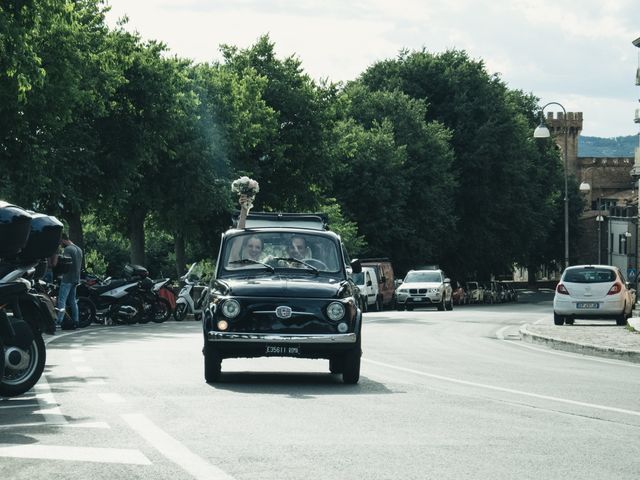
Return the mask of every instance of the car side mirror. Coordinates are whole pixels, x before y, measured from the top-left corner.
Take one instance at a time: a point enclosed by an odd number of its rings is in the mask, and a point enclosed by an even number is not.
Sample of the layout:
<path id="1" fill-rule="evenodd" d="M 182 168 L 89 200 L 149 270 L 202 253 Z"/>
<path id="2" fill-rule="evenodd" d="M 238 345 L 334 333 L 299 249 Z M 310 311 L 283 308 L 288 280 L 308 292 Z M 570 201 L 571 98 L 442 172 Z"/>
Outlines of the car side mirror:
<path id="1" fill-rule="evenodd" d="M 370 280 L 369 279 L 366 283 L 367 286 L 372 286 L 372 281 Z"/>
<path id="2" fill-rule="evenodd" d="M 353 259 L 350 264 L 350 266 L 353 274 L 354 273 L 361 273 L 362 271 L 362 267 L 360 262 L 359 259 Z"/>
<path id="3" fill-rule="evenodd" d="M 445 278 L 444 281 L 444 283 L 451 283 L 451 282 L 450 278 Z"/>

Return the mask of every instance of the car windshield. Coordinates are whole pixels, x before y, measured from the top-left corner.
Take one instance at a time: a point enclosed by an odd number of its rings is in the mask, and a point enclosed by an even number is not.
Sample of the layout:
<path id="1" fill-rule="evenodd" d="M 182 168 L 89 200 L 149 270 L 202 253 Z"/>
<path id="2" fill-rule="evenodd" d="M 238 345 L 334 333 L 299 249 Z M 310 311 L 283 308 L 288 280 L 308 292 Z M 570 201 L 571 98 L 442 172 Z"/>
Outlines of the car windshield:
<path id="1" fill-rule="evenodd" d="M 616 277 L 615 272 L 609 269 L 595 268 L 591 268 L 587 269 L 573 269 L 565 271 L 564 280 L 565 282 L 576 283 L 609 283 L 615 281 Z"/>
<path id="2" fill-rule="evenodd" d="M 442 278 L 440 272 L 436 271 L 417 271 L 413 272 L 409 272 L 406 277 L 404 283 L 428 282 L 441 282 Z"/>
<path id="3" fill-rule="evenodd" d="M 311 233 L 292 233 L 252 231 L 233 236 L 227 239 L 223 253 L 222 264 L 225 270 L 230 271 L 246 270 L 272 272 L 278 269 L 291 268 L 308 271 L 313 273 L 326 272 L 336 272 L 340 270 L 339 253 L 338 244 L 328 237 Z"/>

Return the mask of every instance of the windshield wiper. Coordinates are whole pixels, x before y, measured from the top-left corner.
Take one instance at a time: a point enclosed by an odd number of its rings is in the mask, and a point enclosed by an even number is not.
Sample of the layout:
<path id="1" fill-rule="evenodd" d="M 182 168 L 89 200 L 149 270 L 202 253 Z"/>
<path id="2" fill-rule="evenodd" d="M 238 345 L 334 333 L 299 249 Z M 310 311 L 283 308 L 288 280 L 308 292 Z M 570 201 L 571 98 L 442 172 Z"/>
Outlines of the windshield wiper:
<path id="1" fill-rule="evenodd" d="M 303 265 L 316 273 L 319 273 L 319 269 L 301 260 L 291 257 L 272 257 L 271 260 L 278 260 L 288 262 L 294 262 Z"/>
<path id="2" fill-rule="evenodd" d="M 232 261 L 227 263 L 230 265 L 235 264 L 244 264 L 242 265 L 251 264 L 255 264 L 263 266 L 268 269 L 273 273 L 275 271 L 274 267 L 268 264 L 258 261 L 250 259 L 241 259 L 239 260 Z"/>

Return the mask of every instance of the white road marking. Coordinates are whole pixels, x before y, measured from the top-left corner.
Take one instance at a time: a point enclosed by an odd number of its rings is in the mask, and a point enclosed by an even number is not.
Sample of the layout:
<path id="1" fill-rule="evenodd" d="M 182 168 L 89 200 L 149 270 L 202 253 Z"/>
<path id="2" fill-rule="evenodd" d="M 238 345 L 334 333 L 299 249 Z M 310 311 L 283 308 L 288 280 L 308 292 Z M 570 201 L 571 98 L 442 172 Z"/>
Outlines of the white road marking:
<path id="1" fill-rule="evenodd" d="M 197 455 L 192 452 L 179 442 L 162 430 L 141 414 L 125 414 L 121 416 L 130 426 L 150 444 L 158 450 L 164 456 L 179 466 L 191 475 L 198 480 L 233 480 L 233 478 L 220 469 L 212 465 Z"/>
<path id="2" fill-rule="evenodd" d="M 94 371 L 95 370 L 91 367 L 87 366 L 77 366 L 76 369 L 77 372 L 82 373 L 93 373 Z"/>
<path id="3" fill-rule="evenodd" d="M 45 375 L 42 375 L 38 382 L 34 387 L 40 407 L 40 411 L 36 412 L 45 416 L 45 422 L 55 424 L 66 424 L 67 420 L 60 410 L 58 405 L 50 388 Z"/>
<path id="4" fill-rule="evenodd" d="M 39 405 L 36 403 L 23 403 L 19 404 L 14 404 L 0 405 L 0 410 L 10 409 L 23 408 L 34 408 L 32 407 Z"/>
<path id="5" fill-rule="evenodd" d="M 66 422 L 61 424 L 47 423 L 48 426 L 64 427 L 75 428 L 84 428 L 107 429 L 112 428 L 105 422 L 90 422 L 70 423 L 66 423 Z M 29 422 L 31 423 L 12 424 L 0 425 L 0 429 L 4 428 L 7 429 L 14 428 L 37 427 L 42 427 L 44 423 L 40 422 Z"/>
<path id="6" fill-rule="evenodd" d="M 512 394 L 562 403 L 589 408 L 599 410 L 607 411 L 640 417 L 640 411 L 630 410 L 567 399 L 518 390 L 481 383 L 458 379 L 398 366 L 362 358 L 363 361 L 376 365 L 439 380 L 464 385 Z"/>
<path id="7" fill-rule="evenodd" d="M 102 394 L 98 394 L 98 397 L 106 403 L 125 403 L 125 399 L 120 395 L 116 393 L 100 393 Z"/>
<path id="8" fill-rule="evenodd" d="M 130 449 L 98 448 L 84 447 L 61 446 L 43 445 L 11 445 L 9 446 L 0 446 L 0 457 L 22 458 L 90 462 L 127 464 L 146 465 L 152 465 L 149 460 L 140 450 Z"/>

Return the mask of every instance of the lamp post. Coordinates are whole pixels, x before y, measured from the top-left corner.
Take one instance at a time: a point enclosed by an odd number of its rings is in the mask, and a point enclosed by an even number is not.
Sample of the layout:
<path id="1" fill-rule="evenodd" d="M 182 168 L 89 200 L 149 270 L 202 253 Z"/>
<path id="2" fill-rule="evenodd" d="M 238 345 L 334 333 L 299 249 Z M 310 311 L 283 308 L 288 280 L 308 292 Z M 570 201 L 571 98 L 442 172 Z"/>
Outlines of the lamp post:
<path id="1" fill-rule="evenodd" d="M 541 121 L 539 126 L 534 131 L 533 138 L 549 138 L 550 134 L 549 130 L 544 123 L 544 110 L 547 106 L 554 105 L 558 106 L 563 110 L 565 127 L 564 130 L 564 146 L 563 150 L 564 158 L 564 235 L 565 239 L 564 252 L 564 266 L 565 268 L 569 266 L 569 231 L 568 186 L 568 133 L 569 127 L 566 109 L 560 103 L 554 102 L 549 102 L 541 108 Z"/>

